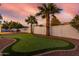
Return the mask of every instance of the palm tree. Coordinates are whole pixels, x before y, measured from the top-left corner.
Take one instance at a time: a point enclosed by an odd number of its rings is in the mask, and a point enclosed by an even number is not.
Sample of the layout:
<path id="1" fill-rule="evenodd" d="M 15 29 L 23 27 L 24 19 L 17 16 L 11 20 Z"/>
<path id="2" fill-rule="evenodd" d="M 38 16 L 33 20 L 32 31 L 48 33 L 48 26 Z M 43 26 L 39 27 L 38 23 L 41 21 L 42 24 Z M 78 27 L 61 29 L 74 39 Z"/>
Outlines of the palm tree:
<path id="1" fill-rule="evenodd" d="M 51 3 L 46 3 L 48 4 L 42 4 L 42 6 L 38 6 L 39 12 L 35 15 L 38 16 L 42 16 L 42 18 L 46 18 L 46 35 L 49 36 L 50 36 L 50 16 L 51 14 L 54 18 L 55 14 L 54 16 L 55 13 L 59 13 L 61 9 L 58 8 L 55 4 Z"/>
<path id="2" fill-rule="evenodd" d="M 34 17 L 36 16 L 32 16 L 32 15 L 28 17 L 29 18 L 24 20 L 29 24 L 30 24 L 31 30 L 31 34 L 33 34 L 33 24 L 37 24 L 38 23 L 36 18 Z"/>

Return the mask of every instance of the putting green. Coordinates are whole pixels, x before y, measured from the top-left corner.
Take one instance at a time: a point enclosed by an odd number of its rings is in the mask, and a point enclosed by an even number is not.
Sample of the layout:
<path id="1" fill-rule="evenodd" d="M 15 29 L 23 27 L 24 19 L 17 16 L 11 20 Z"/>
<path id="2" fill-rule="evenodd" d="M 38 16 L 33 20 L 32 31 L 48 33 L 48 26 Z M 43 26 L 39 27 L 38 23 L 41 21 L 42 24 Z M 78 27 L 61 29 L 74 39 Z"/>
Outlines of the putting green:
<path id="1" fill-rule="evenodd" d="M 66 41 L 62 40 L 58 39 L 60 40 L 56 39 L 52 39 L 45 37 L 38 36 L 29 34 L 14 34 L 12 35 L 2 35 L 2 37 L 8 38 L 17 38 L 20 40 L 18 42 L 11 46 L 11 50 L 14 52 L 15 52 L 19 53 L 17 52 L 22 53 L 28 53 L 41 50 L 45 49 L 49 49 L 60 48 L 61 49 L 62 48 L 66 48 L 67 50 L 67 46 L 69 50 L 70 49 L 72 48 L 70 43 Z M 9 50 L 8 52 L 10 53 Z M 16 39 L 16 40 L 17 40 L 18 39 Z M 69 48 L 69 46 L 70 46 L 70 47 Z M 6 50 L 6 49 L 5 48 L 5 50 Z"/>

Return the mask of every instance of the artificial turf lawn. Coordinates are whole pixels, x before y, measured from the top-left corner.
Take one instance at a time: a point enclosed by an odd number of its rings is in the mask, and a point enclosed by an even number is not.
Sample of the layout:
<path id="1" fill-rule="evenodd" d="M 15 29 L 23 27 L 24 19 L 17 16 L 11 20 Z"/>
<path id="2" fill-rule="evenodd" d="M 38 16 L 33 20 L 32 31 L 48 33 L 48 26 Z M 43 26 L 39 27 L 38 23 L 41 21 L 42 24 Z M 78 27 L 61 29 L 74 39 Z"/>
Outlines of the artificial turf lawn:
<path id="1" fill-rule="evenodd" d="M 47 36 L 43 37 L 45 36 L 40 36 L 28 34 L 13 34 L 11 35 L 1 35 L 1 37 L 8 38 L 15 38 L 17 40 L 14 44 L 7 48 L 2 52 L 6 53 L 10 53 L 7 55 L 18 55 L 16 56 L 21 55 L 32 55 L 41 53 L 47 51 L 51 50 L 64 49 L 70 49 L 74 47 L 74 45 L 69 42 L 62 40 L 58 39 L 60 40 L 56 39 L 54 39 L 46 37 Z"/>

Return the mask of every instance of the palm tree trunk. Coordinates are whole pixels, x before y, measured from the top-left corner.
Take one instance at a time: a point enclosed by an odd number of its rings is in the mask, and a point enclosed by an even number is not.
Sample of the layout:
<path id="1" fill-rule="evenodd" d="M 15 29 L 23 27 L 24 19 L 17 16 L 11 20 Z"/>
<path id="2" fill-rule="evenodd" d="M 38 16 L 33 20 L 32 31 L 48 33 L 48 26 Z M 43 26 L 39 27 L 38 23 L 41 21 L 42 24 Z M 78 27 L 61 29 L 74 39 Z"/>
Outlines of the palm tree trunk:
<path id="1" fill-rule="evenodd" d="M 30 27 L 31 25 L 31 34 L 33 34 L 33 27 L 31 23 Z"/>
<path id="2" fill-rule="evenodd" d="M 2 25 L 0 23 L 0 33 L 2 29 Z"/>
<path id="3" fill-rule="evenodd" d="M 50 36 L 50 18 L 49 14 L 46 14 L 46 35 L 49 36 Z"/>
<path id="4" fill-rule="evenodd" d="M 11 30 L 11 26 L 10 25 L 8 29 L 9 29 L 10 32 Z"/>
<path id="5" fill-rule="evenodd" d="M 8 24 L 9 28 L 9 31 L 11 31 L 12 27 L 12 22 L 9 26 Z"/>

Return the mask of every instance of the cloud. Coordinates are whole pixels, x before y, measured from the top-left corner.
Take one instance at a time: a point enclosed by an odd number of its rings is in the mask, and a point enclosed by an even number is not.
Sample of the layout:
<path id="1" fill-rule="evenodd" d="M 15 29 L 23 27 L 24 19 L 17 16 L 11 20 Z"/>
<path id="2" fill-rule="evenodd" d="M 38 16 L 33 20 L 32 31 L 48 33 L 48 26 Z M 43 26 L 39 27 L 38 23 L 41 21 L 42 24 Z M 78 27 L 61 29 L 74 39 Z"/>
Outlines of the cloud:
<path id="1" fill-rule="evenodd" d="M 73 15 L 78 14 L 79 10 L 79 3 L 60 3 L 56 5 L 64 10 L 62 11 L 69 13 Z"/>
<path id="2" fill-rule="evenodd" d="M 21 19 L 26 17 L 27 16 L 32 15 L 30 14 L 35 14 L 37 9 L 35 5 L 36 4 L 2 4 L 2 6 L 0 8 L 0 13 L 6 16 L 8 16 L 14 18 Z"/>
<path id="3" fill-rule="evenodd" d="M 36 4 L 30 3 L 32 4 L 26 3 L 28 4 L 22 3 L 16 3 L 18 4 L 14 3 L 16 4 L 12 3 L 7 4 L 7 2 L 5 5 L 5 3 L 1 5 L 0 8 L 0 14 L 2 14 L 2 16 L 3 16 L 5 20 L 9 21 L 12 20 L 17 21 L 21 23 L 25 24 L 24 20 L 26 20 L 24 19 L 28 17 L 26 16 L 33 15 L 38 12 L 38 11 L 37 7 L 42 4 L 38 4 L 34 3 Z M 64 10 L 60 12 L 62 13 L 56 14 L 56 15 L 59 19 L 61 22 L 66 22 L 69 21 L 67 22 L 71 21 L 71 19 L 76 15 L 74 14 L 78 14 L 79 12 L 79 4 L 77 3 L 57 3 L 56 5 L 60 8 Z M 38 18 L 40 23 L 45 23 L 45 21 L 43 22 L 41 18 Z M 40 21 L 40 19 L 41 19 L 41 20 Z"/>
<path id="4" fill-rule="evenodd" d="M 61 23 L 68 22 L 69 22 L 73 19 L 73 15 L 69 13 L 63 11 L 59 14 L 56 14 L 57 18 L 59 19 Z"/>

